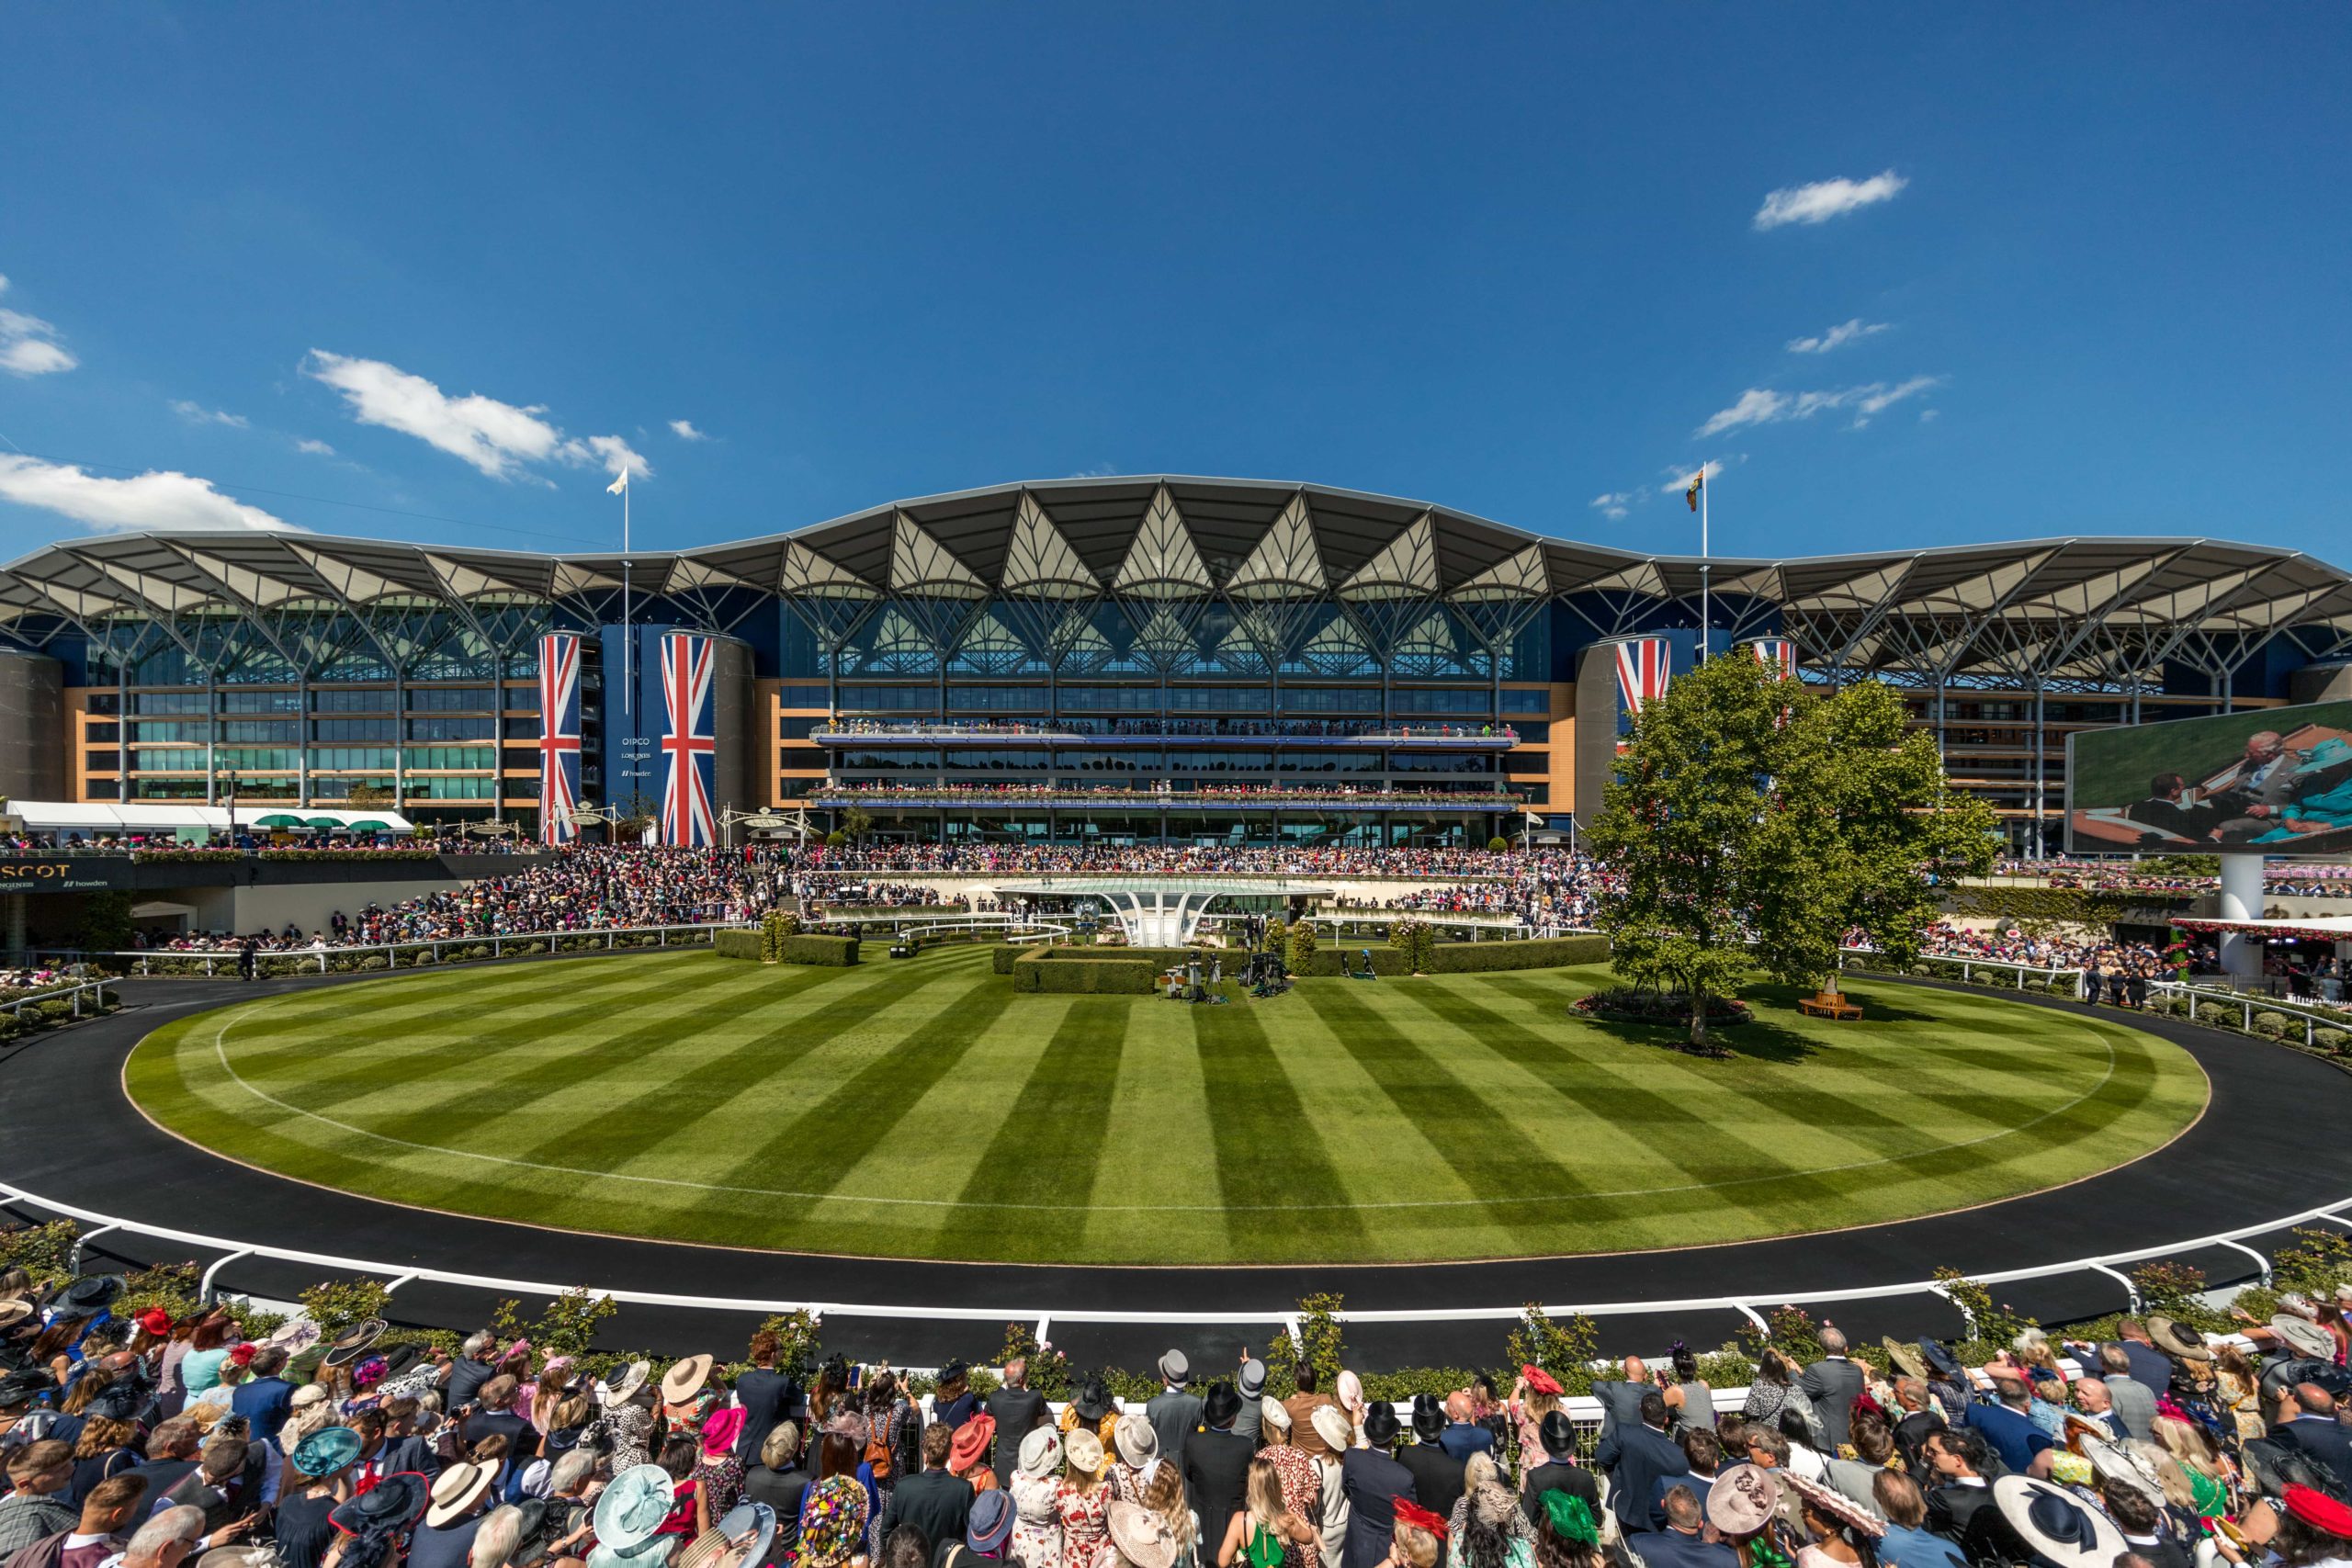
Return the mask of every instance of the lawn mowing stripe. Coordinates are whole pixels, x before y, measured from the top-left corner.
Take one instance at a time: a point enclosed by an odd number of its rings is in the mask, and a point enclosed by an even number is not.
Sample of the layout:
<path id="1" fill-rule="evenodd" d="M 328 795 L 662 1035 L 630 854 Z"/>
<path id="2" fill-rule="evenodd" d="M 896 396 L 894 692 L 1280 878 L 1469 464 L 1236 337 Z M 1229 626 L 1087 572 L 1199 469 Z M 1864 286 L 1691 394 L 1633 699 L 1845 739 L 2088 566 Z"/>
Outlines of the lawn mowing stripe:
<path id="1" fill-rule="evenodd" d="M 1539 1227 L 1555 1201 L 1572 1201 L 1589 1186 L 1516 1128 L 1501 1122 L 1489 1102 L 1455 1076 L 1438 1057 L 1341 987 L 1349 982 L 1324 982 L 1298 987 L 1328 1029 L 1380 1088 L 1406 1122 L 1420 1129 L 1439 1156 L 1452 1167 L 1496 1224 L 1516 1235 Z M 1540 1201 L 1512 1198 L 1511 1193 L 1532 1188 L 1545 1197 Z"/>
<path id="2" fill-rule="evenodd" d="M 1236 1256 L 1248 1252 L 1246 1236 L 1279 1236 L 1328 1242 L 1334 1251 L 1363 1242 L 1365 1224 L 1354 1208 L 1332 1208 L 1353 1199 L 1297 1087 L 1272 1045 L 1255 1005 L 1189 1009 L 1208 1103 L 1219 1191 L 1228 1205 L 1262 1205 L 1288 1201 L 1318 1206 L 1306 1211 L 1267 1210 L 1225 1216 Z"/>
<path id="3" fill-rule="evenodd" d="M 1481 1047 L 1511 1061 L 1598 1118 L 1657 1134 L 1656 1150 L 1676 1168 L 1681 1181 L 1709 1185 L 1709 1190 L 1690 1194 L 1692 1203 L 1707 1205 L 1730 1202 L 1764 1220 L 1776 1204 L 1769 1200 L 1770 1178 L 1799 1179 L 1798 1169 L 1770 1150 L 1739 1136 L 1720 1119 L 1710 1118 L 1684 1100 L 1645 1088 L 1594 1054 L 1565 1058 L 1559 1046 L 1486 1006 L 1457 996 L 1459 1013 L 1476 1024 L 1464 1032 Z M 1597 1225 L 1616 1219 L 1654 1215 L 1673 1193 L 1611 1198 L 1584 1198 L 1579 1204 Z M 1589 1102 L 1567 1082 L 1576 1067 L 1608 1080 L 1601 1095 Z M 1733 1156 L 1720 1160 L 1709 1157 L 1713 1151 L 1728 1151 Z M 1744 1185 L 1716 1188 L 1711 1184 L 1736 1180 Z M 1436 1011 L 1429 1001 L 1416 994 L 1411 998 Z"/>
<path id="4" fill-rule="evenodd" d="M 874 1148 L 884 1142 L 924 1092 L 952 1072 L 990 1021 L 1012 999 L 1008 982 L 986 972 L 863 1066 L 783 1122 L 764 1144 L 712 1179 L 722 1185 L 772 1185 L 809 1191 L 829 1191 Z"/>
<path id="5" fill-rule="evenodd" d="M 486 1077 L 460 1071 L 434 1077 L 439 1092 L 424 1099 L 403 1083 L 390 1086 L 399 1096 L 390 1114 L 368 1112 L 373 1093 L 348 1100 L 326 1098 L 311 1086 L 300 1086 L 286 1098 L 397 1139 L 464 1147 L 466 1133 L 481 1130 L 507 1150 L 514 1132 L 492 1121 L 526 1112 L 546 1095 L 641 1066 L 665 1046 L 692 1041 L 702 1028 L 731 1022 L 752 1004 L 739 983 L 715 994 L 707 990 L 681 994 L 677 1000 L 695 1003 L 691 1007 L 629 1011 L 634 1028 L 567 1046 L 556 1025 L 572 1014 L 478 1015 L 467 1039 L 415 1054 L 416 1062 L 448 1058 L 453 1052 L 488 1070 Z M 614 1018 L 614 998 L 601 995 L 592 999 L 593 1010 L 603 1022 Z M 385 1087 L 384 1066 L 397 1065 L 406 1072 L 408 1060 L 380 1066 L 371 1090 Z M 518 1157 L 548 1158 L 537 1150 Z"/>
<path id="6" fill-rule="evenodd" d="M 439 1023 L 446 1010 L 456 1004 L 472 1012 L 507 1009 L 548 997 L 566 997 L 590 990 L 605 991 L 645 984 L 643 975 L 597 975 L 594 981 L 576 967 L 567 972 L 559 965 L 537 965 L 526 971 L 495 976 L 496 985 L 481 984 L 494 977 L 457 974 L 403 976 L 362 983 L 368 988 L 354 995 L 338 987 L 286 995 L 240 1031 L 239 1067 L 251 1077 L 275 1071 L 282 1063 L 300 1064 L 310 1052 L 312 1036 L 323 1020 L 380 1038 L 396 1035 L 413 1021 Z"/>
<path id="7" fill-rule="evenodd" d="M 1059 1024 L 1032 1065 L 1017 1096 L 956 1197 L 963 1203 L 1065 1201 L 1081 1204 L 1091 1187 L 1107 1143 L 1119 1066 L 1127 1032 L 1126 1005 L 1110 998 L 1080 998 L 1070 1001 Z M 1024 1214 L 1018 1222 L 1027 1228 L 1068 1233 L 1073 1241 L 1087 1219 L 1082 1207 L 1064 1213 Z M 969 1217 L 983 1227 L 1001 1226 L 1009 1217 L 1001 1212 Z"/>

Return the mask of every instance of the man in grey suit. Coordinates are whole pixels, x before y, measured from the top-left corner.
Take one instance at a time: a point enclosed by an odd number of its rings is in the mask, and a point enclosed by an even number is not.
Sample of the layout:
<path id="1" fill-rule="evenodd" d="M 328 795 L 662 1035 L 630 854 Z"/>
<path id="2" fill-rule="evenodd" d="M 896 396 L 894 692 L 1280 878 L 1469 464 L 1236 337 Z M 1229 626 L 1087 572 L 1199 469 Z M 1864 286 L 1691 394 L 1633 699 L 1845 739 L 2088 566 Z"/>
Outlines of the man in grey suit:
<path id="1" fill-rule="evenodd" d="M 1863 1391 L 1865 1381 L 1861 1368 L 1848 1358 L 1848 1343 L 1842 1332 L 1825 1323 L 1820 1337 L 1824 1358 L 1804 1368 L 1797 1383 L 1813 1402 L 1828 1442 L 1833 1456 L 1849 1441 L 1851 1405 Z"/>
<path id="2" fill-rule="evenodd" d="M 2151 1438 L 2157 1409 L 2157 1393 L 2132 1376 L 2131 1359 L 2120 1345 L 2110 1344 L 2102 1348 L 2099 1358 L 2101 1376 L 2109 1395 L 2112 1419 L 2129 1438 L 2144 1440 Z"/>
<path id="3" fill-rule="evenodd" d="M 1148 1402 L 1145 1413 L 1158 1440 L 1158 1453 L 1182 1474 L 1187 1439 L 1200 1424 L 1203 1404 L 1202 1397 L 1189 1391 L 1190 1374 L 1188 1359 L 1181 1350 L 1171 1348 L 1159 1360 L 1159 1370 L 1165 1386 L 1163 1392 Z"/>

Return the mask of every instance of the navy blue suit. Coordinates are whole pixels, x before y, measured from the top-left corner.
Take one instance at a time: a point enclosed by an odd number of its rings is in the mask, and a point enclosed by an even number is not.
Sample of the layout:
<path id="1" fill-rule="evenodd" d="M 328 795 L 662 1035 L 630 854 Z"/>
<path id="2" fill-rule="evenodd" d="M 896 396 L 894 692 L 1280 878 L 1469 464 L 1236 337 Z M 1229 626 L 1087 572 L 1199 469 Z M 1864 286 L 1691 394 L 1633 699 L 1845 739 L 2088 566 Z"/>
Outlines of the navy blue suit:
<path id="1" fill-rule="evenodd" d="M 1612 1484 L 1610 1506 L 1628 1533 L 1655 1530 L 1663 1522 L 1651 1503 L 1659 1477 L 1687 1475 L 1690 1464 L 1681 1448 L 1660 1430 L 1642 1425 L 1623 1423 L 1602 1438 L 1595 1454 L 1595 1465 L 1610 1473 Z"/>
<path id="2" fill-rule="evenodd" d="M 1737 1568 L 1738 1556 L 1732 1548 L 1718 1542 L 1708 1542 L 1698 1534 L 1666 1529 L 1645 1535 L 1635 1549 L 1646 1568 Z"/>

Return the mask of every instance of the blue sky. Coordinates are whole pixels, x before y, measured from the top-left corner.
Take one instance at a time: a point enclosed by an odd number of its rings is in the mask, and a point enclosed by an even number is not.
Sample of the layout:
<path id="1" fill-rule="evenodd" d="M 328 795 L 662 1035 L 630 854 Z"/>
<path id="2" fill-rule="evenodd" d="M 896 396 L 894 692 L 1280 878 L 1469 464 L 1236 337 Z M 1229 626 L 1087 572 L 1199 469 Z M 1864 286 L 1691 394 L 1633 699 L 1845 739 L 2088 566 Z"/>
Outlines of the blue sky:
<path id="1" fill-rule="evenodd" d="M 1712 460 L 1718 554 L 1783 554 L 2072 533 L 2191 534 L 2295 545 L 2348 562 L 2341 468 L 2352 425 L 2352 13 L 2340 6 L 431 6 L 84 5 L 14 9 L 0 133 L 0 556 L 89 531 L 223 522 L 537 550 L 614 542 L 610 468 L 629 461 L 639 539 L 680 546 L 783 530 L 892 499 L 1020 479 L 1165 471 L 1310 480 L 1435 501 L 1540 532 L 1668 551 L 1696 547 L 1675 478 Z"/>

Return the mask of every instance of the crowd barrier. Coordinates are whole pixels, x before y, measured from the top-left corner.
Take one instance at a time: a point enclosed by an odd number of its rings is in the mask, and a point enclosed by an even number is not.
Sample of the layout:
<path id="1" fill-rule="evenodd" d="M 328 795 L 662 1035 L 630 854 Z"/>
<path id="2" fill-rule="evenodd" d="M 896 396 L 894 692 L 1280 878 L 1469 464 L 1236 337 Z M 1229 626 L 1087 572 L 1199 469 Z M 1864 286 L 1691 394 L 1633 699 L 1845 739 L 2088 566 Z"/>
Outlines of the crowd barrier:
<path id="1" fill-rule="evenodd" d="M 90 996 L 92 1010 L 103 1010 L 106 987 L 117 983 L 109 978 L 67 986 L 51 986 L 1 1004 L 0 1009 L 13 1015 L 19 1014 L 28 1007 L 39 1010 L 43 1004 L 66 999 L 70 1004 L 69 1017 L 78 1019 L 83 1015 L 85 996 Z"/>
<path id="2" fill-rule="evenodd" d="M 707 945 L 714 931 L 742 929 L 748 922 L 739 920 L 651 926 L 565 930 L 439 938 L 405 942 L 309 946 L 288 950 L 260 950 L 254 956 L 262 966 L 291 964 L 323 974 L 331 972 L 331 962 L 382 956 L 387 969 L 441 963 L 446 951 L 487 947 L 489 959 L 504 956 L 508 951 L 537 944 L 546 952 L 612 951 L 624 944 L 624 939 L 651 936 L 653 942 L 625 944 L 655 947 Z M 202 978 L 236 971 L 240 955 L 233 950 L 141 950 L 82 954 L 85 959 L 112 960 L 135 968 L 140 977 L 175 977 L 200 973 Z M 430 953 L 407 966 L 396 962 L 401 953 Z"/>

